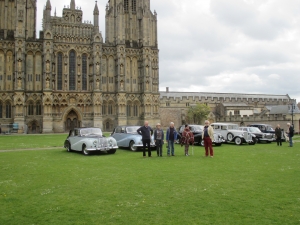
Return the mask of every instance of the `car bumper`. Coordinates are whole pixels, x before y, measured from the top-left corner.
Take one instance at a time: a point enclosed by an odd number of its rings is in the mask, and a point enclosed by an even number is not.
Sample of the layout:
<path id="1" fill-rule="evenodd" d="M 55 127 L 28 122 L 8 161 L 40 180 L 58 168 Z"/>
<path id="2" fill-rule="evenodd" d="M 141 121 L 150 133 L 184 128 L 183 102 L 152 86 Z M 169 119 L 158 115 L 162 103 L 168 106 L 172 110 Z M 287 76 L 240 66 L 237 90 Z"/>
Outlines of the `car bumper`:
<path id="1" fill-rule="evenodd" d="M 87 151 L 106 151 L 114 149 L 118 149 L 118 146 L 114 146 L 112 147 L 106 146 L 108 147 L 103 147 L 91 148 L 87 148 Z"/>

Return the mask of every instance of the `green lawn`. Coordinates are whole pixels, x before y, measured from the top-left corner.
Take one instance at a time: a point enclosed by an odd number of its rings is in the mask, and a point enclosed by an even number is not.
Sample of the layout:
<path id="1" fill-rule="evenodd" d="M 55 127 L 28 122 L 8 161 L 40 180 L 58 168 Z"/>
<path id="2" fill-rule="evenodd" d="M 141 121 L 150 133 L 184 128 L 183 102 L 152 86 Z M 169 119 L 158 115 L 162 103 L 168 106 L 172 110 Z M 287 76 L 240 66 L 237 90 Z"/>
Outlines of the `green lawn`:
<path id="1" fill-rule="evenodd" d="M 299 176 L 300 168 L 300 143 L 296 142 L 293 148 L 289 148 L 285 142 L 283 147 L 277 147 L 275 143 L 237 146 L 232 144 L 227 144 L 220 147 L 215 147 L 215 158 L 205 158 L 203 147 L 194 147 L 194 154 L 188 157 L 184 156 L 182 147 L 176 144 L 175 157 L 166 157 L 166 148 L 164 148 L 164 157 L 156 157 L 156 152 L 152 151 L 154 158 L 143 158 L 141 152 L 131 152 L 125 149 L 118 150 L 115 155 L 97 154 L 86 157 L 79 153 L 68 153 L 64 149 L 0 152 L 0 224 L 141 224 L 255 224 L 300 224 L 300 180 Z M 1 149 L 8 149 L 61 146 L 67 134 L 62 135 L 0 136 Z M 10 145 L 6 144 L 7 140 L 16 140 Z"/>

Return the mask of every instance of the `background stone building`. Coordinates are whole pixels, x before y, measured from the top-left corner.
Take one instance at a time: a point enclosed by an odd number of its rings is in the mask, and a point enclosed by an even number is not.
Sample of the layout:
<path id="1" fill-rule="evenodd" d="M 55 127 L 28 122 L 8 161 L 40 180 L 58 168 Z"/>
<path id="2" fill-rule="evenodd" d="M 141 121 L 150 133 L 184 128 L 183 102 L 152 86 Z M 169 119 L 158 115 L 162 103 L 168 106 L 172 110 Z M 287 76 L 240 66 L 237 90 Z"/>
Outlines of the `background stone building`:
<path id="1" fill-rule="evenodd" d="M 94 19 L 93 23 L 82 20 L 83 13 L 81 9 L 75 5 L 75 0 L 71 0 L 70 6 L 64 8 L 61 17 L 51 14 L 52 9 L 50 0 L 46 1 L 43 17 L 43 29 L 40 33 L 40 38 L 36 39 L 36 0 L 27 1 L 23 0 L 0 0 L 0 124 L 18 124 L 20 133 L 26 128 L 31 133 L 63 132 L 78 126 L 94 126 L 109 130 L 119 124 L 141 124 L 145 118 L 153 124 L 159 121 L 159 67 L 157 37 L 157 14 L 150 11 L 150 0 L 109 0 L 106 9 L 106 32 L 105 43 L 99 29 L 99 11 L 96 3 L 93 11 Z"/>
<path id="2" fill-rule="evenodd" d="M 167 127 L 171 121 L 174 122 L 176 127 L 182 124 L 187 123 L 186 118 L 187 109 L 198 103 L 205 104 L 210 107 L 211 111 L 207 118 L 212 122 L 228 122 L 237 124 L 241 126 L 246 126 L 253 123 L 260 123 L 269 124 L 275 127 L 279 123 L 285 130 L 287 122 L 294 123 L 295 131 L 299 133 L 300 117 L 300 111 L 296 102 L 287 95 L 248 94 L 230 93 L 218 93 L 196 92 L 171 92 L 168 87 L 165 91 L 160 91 L 160 98 L 161 105 L 160 110 L 160 118 L 163 127 Z"/>

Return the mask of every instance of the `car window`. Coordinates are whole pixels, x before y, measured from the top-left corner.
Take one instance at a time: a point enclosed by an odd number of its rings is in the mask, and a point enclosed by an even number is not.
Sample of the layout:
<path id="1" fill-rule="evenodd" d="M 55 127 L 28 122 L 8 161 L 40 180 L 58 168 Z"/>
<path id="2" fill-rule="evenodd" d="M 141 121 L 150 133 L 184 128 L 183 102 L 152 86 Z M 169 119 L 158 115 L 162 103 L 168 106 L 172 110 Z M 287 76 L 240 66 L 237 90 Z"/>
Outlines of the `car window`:
<path id="1" fill-rule="evenodd" d="M 190 128 L 192 132 L 201 132 L 203 130 L 203 126 L 199 126 L 201 125 L 197 126 L 193 126 Z"/>
<path id="2" fill-rule="evenodd" d="M 238 126 L 236 125 L 230 125 L 229 124 L 228 129 L 238 129 Z"/>
<path id="3" fill-rule="evenodd" d="M 179 133 L 180 132 L 181 134 L 184 130 L 184 126 L 181 126 L 180 129 Z"/>
<path id="4" fill-rule="evenodd" d="M 227 130 L 227 126 L 221 126 L 221 130 Z"/>
<path id="5" fill-rule="evenodd" d="M 267 131 L 274 131 L 274 129 L 272 127 L 268 126 L 266 128 Z"/>
<path id="6" fill-rule="evenodd" d="M 116 133 L 121 133 L 121 127 L 117 127 L 116 129 Z"/>
<path id="7" fill-rule="evenodd" d="M 256 127 L 249 127 L 249 131 L 255 133 L 261 133 L 261 131 Z"/>
<path id="8" fill-rule="evenodd" d="M 82 136 L 93 135 L 101 135 L 102 137 L 102 130 L 99 128 L 85 128 L 87 129 L 83 129 L 81 130 L 81 134 Z"/>
<path id="9" fill-rule="evenodd" d="M 79 130 L 75 130 L 74 133 L 75 136 L 78 136 L 79 134 Z"/>
<path id="10" fill-rule="evenodd" d="M 132 134 L 137 133 L 137 130 L 141 127 L 137 126 L 133 126 L 131 127 L 127 127 L 126 129 L 126 133 L 131 133 Z"/>
<path id="11" fill-rule="evenodd" d="M 218 125 L 211 125 L 215 130 L 218 129 L 220 129 L 220 126 Z"/>

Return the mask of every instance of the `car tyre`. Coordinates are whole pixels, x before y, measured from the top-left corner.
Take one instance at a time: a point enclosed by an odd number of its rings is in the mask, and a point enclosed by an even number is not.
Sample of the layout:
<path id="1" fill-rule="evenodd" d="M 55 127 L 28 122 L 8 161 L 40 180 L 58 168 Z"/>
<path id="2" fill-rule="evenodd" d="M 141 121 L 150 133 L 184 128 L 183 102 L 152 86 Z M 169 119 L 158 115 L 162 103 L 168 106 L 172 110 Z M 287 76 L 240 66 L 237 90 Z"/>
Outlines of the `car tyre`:
<path id="1" fill-rule="evenodd" d="M 227 135 L 227 139 L 228 141 L 232 141 L 234 137 L 235 136 L 231 133 L 228 133 Z"/>
<path id="2" fill-rule="evenodd" d="M 71 152 L 72 151 L 70 142 L 68 141 L 66 141 L 65 146 L 66 150 L 69 152 Z"/>
<path id="3" fill-rule="evenodd" d="M 257 138 L 253 137 L 252 138 L 252 142 L 249 142 L 250 145 L 254 145 L 258 142 Z"/>
<path id="4" fill-rule="evenodd" d="M 200 145 L 203 146 L 204 146 L 204 140 L 201 140 Z"/>
<path id="5" fill-rule="evenodd" d="M 87 156 L 88 155 L 91 153 L 87 150 L 86 145 L 83 145 L 82 147 L 82 151 L 83 155 Z"/>
<path id="6" fill-rule="evenodd" d="M 237 145 L 241 145 L 242 143 L 242 139 L 240 137 L 236 137 L 235 140 L 235 144 Z"/>
<path id="7" fill-rule="evenodd" d="M 137 147 L 134 146 L 135 143 L 133 142 L 135 141 L 131 141 L 129 145 L 130 150 L 133 151 L 137 151 Z"/>

